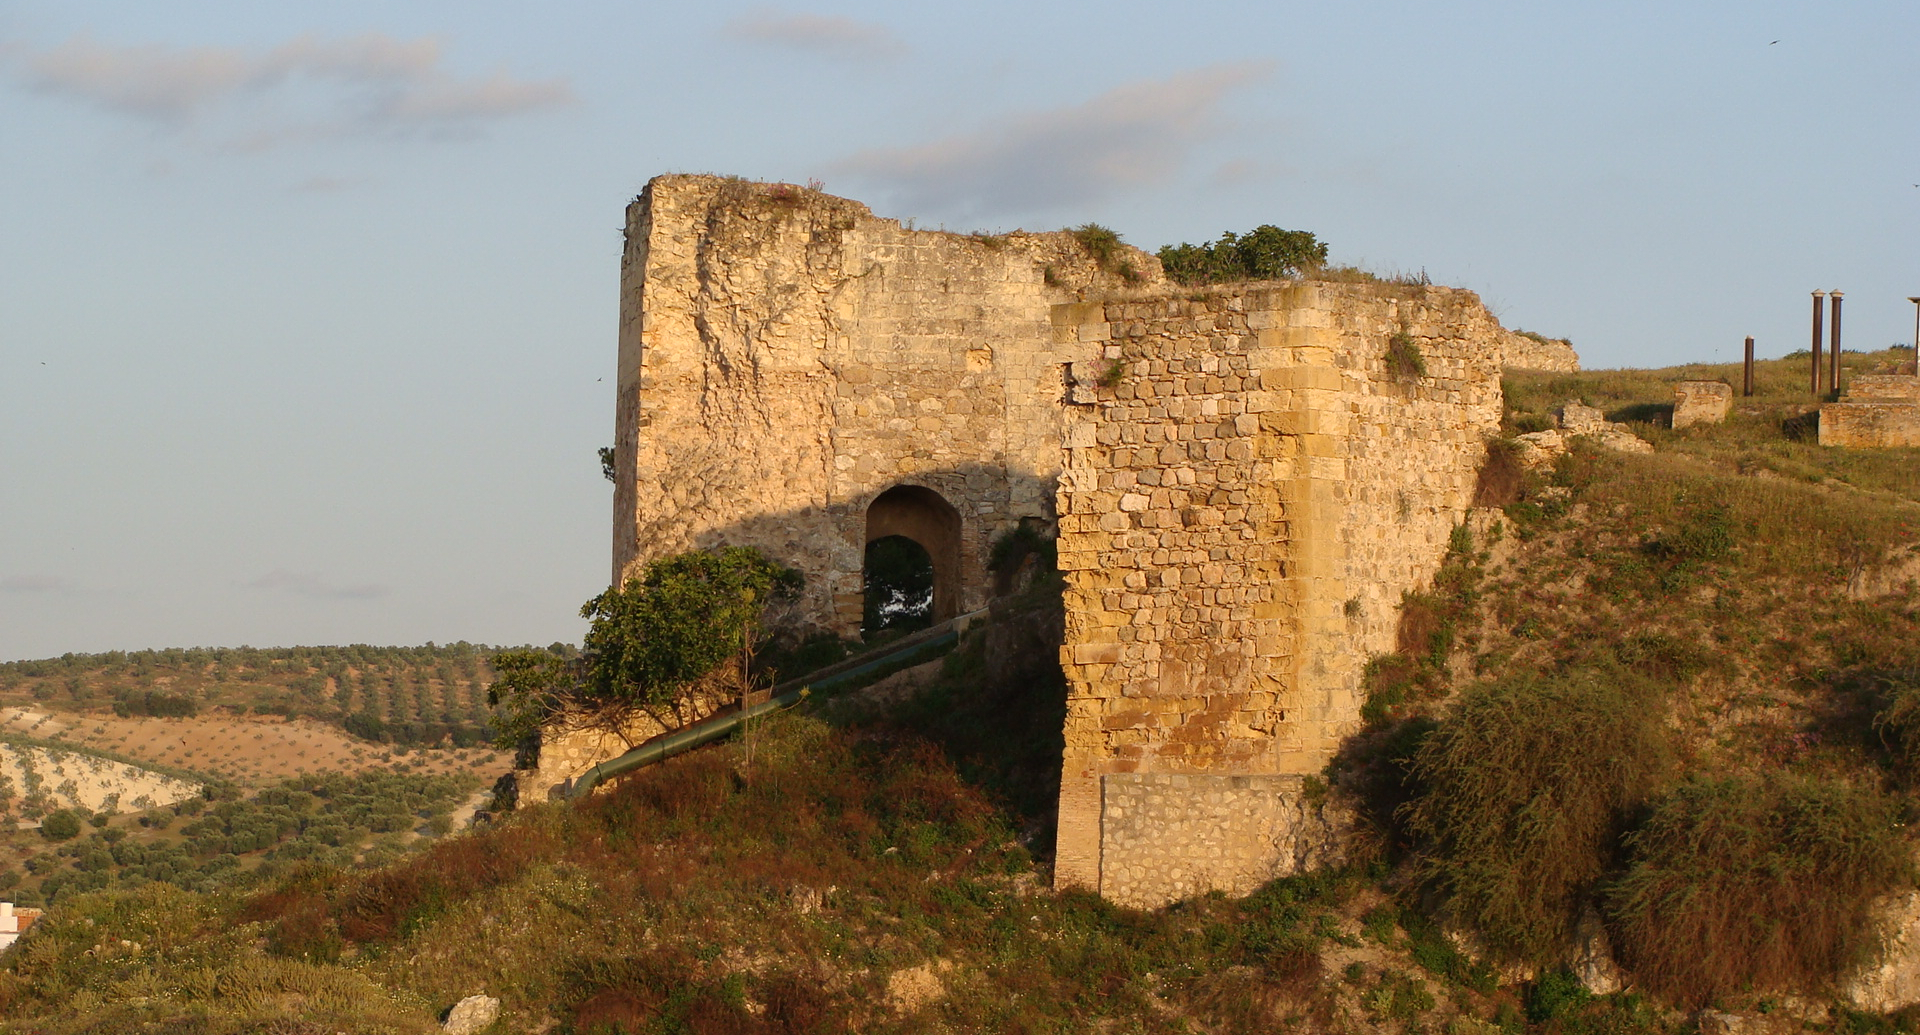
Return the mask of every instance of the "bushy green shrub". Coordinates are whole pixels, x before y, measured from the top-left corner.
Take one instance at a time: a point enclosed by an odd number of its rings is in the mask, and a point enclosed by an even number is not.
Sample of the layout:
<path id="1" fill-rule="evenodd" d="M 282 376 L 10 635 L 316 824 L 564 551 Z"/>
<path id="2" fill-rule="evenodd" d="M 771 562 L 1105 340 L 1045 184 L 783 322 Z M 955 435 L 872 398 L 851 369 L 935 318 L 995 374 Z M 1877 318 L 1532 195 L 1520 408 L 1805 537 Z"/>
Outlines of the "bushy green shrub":
<path id="1" fill-rule="evenodd" d="M 1732 991 L 1820 992 L 1872 955 L 1878 944 L 1871 908 L 1875 900 L 1911 877 L 1910 846 L 1900 830 L 1902 816 L 1894 803 L 1879 794 L 1827 780 L 1734 778 L 1691 780 L 1657 803 L 1645 824 L 1628 837 L 1631 864 L 1609 895 L 1609 909 L 1623 957 L 1643 985 L 1676 1001 L 1702 1003 Z"/>
<path id="2" fill-rule="evenodd" d="M 1671 753 L 1658 694 L 1633 674 L 1589 669 L 1551 677 L 1522 677 L 1471 687 L 1420 746 L 1411 767 L 1421 792 L 1407 807 L 1409 829 L 1422 845 L 1419 872 L 1443 897 L 1448 913 L 1480 930 L 1490 948 L 1517 959 L 1546 959 L 1563 943 L 1571 925 L 1613 861 L 1627 816 L 1669 771 Z"/>
<path id="3" fill-rule="evenodd" d="M 51 841 L 67 840 L 78 835 L 81 829 L 80 817 L 72 811 L 63 809 L 48 814 L 42 819 L 40 828 L 42 836 Z"/>
<path id="4" fill-rule="evenodd" d="M 1177 283 L 1190 285 L 1249 280 L 1280 279 L 1325 266 L 1329 247 L 1310 232 L 1284 230 L 1272 225 L 1263 225 L 1244 235 L 1226 232 L 1215 242 L 1199 245 L 1185 244 L 1164 246 L 1158 253 L 1167 277 Z"/>
<path id="5" fill-rule="evenodd" d="M 669 703 L 757 638 L 761 612 L 773 599 L 793 595 L 802 583 L 800 573 L 776 564 L 749 547 L 727 547 L 678 555 L 648 563 L 640 575 L 587 601 L 580 614 L 592 620 L 580 657 L 556 648 L 503 651 L 491 659 L 499 677 L 488 696 L 497 713 L 492 725 L 499 745 L 513 747 L 557 713 L 576 708 L 616 710 Z"/>

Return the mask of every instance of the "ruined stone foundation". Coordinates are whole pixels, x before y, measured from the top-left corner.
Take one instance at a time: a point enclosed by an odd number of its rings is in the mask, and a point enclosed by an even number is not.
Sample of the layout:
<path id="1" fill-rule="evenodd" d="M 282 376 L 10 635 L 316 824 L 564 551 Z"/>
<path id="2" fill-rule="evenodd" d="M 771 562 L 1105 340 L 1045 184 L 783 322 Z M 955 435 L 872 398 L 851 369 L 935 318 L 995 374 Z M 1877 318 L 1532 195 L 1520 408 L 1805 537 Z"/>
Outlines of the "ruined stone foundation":
<path id="1" fill-rule="evenodd" d="M 1470 292 L 1429 286 L 1289 281 L 1190 289 L 1166 283 L 1153 256 L 1127 248 L 1098 259 L 1068 233 L 983 236 L 908 229 L 853 202 L 797 187 L 672 175 L 654 179 L 627 212 L 616 441 L 615 578 L 654 557 L 724 543 L 753 546 L 806 574 L 807 592 L 783 621 L 852 635 L 860 624 L 863 550 L 879 536 L 905 535 L 934 559 L 936 618 L 981 608 L 994 594 L 993 542 L 1021 526 L 1055 532 L 1067 587 L 1062 663 L 1070 684 L 1056 874 L 1128 904 L 1151 905 L 1214 888 L 1237 892 L 1329 858 L 1338 822 L 1312 792 L 1310 778 L 1358 722 L 1361 671 L 1369 654 L 1392 650 L 1400 595 L 1429 581 L 1469 504 L 1486 439 L 1498 431 L 1502 364 L 1574 368 L 1570 348 L 1504 331 Z"/>

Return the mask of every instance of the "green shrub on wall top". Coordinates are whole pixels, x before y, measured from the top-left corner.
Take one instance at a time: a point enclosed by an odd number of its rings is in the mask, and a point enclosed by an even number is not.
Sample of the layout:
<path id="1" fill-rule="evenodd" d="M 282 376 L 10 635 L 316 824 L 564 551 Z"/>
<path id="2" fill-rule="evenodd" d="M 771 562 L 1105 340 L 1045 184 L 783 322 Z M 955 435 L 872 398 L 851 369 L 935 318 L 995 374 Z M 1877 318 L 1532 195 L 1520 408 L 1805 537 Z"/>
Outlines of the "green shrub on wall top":
<path id="1" fill-rule="evenodd" d="M 1167 277 L 1177 283 L 1188 285 L 1287 278 L 1324 266 L 1328 256 L 1328 246 L 1309 231 L 1284 230 L 1273 225 L 1263 225 L 1243 236 L 1228 231 L 1216 242 L 1199 245 L 1186 244 L 1163 246 L 1158 253 Z"/>

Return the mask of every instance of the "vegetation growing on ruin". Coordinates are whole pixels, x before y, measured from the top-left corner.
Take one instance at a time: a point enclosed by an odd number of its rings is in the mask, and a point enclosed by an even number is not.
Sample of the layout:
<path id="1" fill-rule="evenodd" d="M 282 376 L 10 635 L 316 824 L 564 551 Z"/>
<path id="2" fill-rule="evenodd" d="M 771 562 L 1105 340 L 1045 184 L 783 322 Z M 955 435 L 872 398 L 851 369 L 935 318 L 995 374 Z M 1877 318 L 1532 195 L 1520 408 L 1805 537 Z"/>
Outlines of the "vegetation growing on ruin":
<path id="1" fill-rule="evenodd" d="M 1309 231 L 1286 230 L 1270 225 L 1263 225 L 1243 235 L 1229 231 L 1213 242 L 1196 245 L 1185 243 L 1164 246 L 1157 252 L 1167 277 L 1178 284 L 1193 285 L 1252 280 L 1273 280 L 1297 276 L 1325 267 L 1328 256 L 1328 246 Z"/>
<path id="2" fill-rule="evenodd" d="M 1387 371 L 1390 377 L 1399 381 L 1416 381 L 1426 376 L 1427 370 L 1424 356 L 1410 335 L 1404 332 L 1397 332 L 1390 336 L 1384 355 Z"/>
<path id="3" fill-rule="evenodd" d="M 1113 274 L 1129 284 L 1140 280 L 1140 273 L 1126 257 L 1122 240 L 1117 232 L 1098 224 L 1088 223 L 1072 229 L 1069 233 L 1095 262 L 1102 271 Z M 1049 266 L 1049 276 L 1053 275 Z"/>

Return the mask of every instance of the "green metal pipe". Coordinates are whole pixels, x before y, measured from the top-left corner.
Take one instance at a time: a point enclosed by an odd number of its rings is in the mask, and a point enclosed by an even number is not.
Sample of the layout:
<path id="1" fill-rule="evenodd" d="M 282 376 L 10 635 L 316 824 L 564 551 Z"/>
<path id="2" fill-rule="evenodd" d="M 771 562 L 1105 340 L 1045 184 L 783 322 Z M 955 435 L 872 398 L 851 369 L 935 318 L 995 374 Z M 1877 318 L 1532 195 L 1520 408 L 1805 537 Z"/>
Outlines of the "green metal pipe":
<path id="1" fill-rule="evenodd" d="M 594 766 L 575 779 L 566 794 L 569 800 L 585 798 L 600 782 L 663 760 L 719 739 L 731 733 L 741 722 L 792 706 L 810 694 L 811 688 L 804 686 L 748 707 L 745 711 L 719 716 L 651 740 L 615 758 Z"/>

